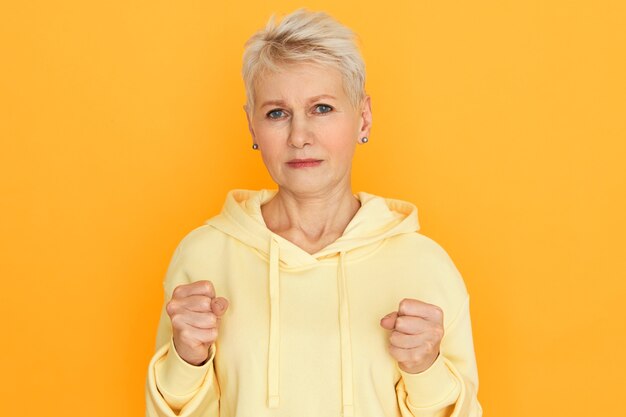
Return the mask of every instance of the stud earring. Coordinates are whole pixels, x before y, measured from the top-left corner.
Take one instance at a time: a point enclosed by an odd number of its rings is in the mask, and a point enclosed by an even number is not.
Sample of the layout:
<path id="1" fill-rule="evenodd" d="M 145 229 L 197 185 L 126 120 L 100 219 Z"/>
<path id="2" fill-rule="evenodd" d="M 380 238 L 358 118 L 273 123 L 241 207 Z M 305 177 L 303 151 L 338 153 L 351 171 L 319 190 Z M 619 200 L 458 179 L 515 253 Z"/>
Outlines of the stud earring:
<path id="1" fill-rule="evenodd" d="M 258 150 L 259 147 L 258 144 L 254 143 L 252 146 L 253 151 L 254 150 Z"/>
<path id="2" fill-rule="evenodd" d="M 366 137 L 364 137 L 359 141 L 364 144 L 368 142 L 368 138 Z"/>

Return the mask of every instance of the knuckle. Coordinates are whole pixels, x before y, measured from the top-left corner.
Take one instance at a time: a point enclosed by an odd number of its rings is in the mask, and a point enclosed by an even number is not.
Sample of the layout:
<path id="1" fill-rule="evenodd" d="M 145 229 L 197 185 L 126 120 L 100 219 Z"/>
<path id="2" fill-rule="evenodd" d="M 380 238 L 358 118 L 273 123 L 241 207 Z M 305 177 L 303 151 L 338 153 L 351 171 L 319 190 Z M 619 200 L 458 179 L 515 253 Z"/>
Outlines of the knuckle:
<path id="1" fill-rule="evenodd" d="M 218 335 L 218 329 L 216 328 L 211 328 L 208 332 L 212 342 L 213 341 L 216 340 Z"/>
<path id="2" fill-rule="evenodd" d="M 182 285 L 179 285 L 175 287 L 172 293 L 172 298 L 179 298 L 181 294 L 180 294 L 182 291 Z"/>
<path id="3" fill-rule="evenodd" d="M 182 328 L 183 326 L 183 321 L 180 315 L 176 314 L 177 315 L 173 315 L 171 318 L 172 327 L 177 328 Z"/>
<path id="4" fill-rule="evenodd" d="M 203 297 L 199 300 L 198 304 L 198 308 L 202 311 L 207 312 L 211 311 L 211 303 L 209 298 L 207 297 Z"/>
<path id="5" fill-rule="evenodd" d="M 423 354 L 417 349 L 415 349 L 411 351 L 410 357 L 410 361 L 413 362 L 414 365 L 418 363 L 422 360 Z"/>
<path id="6" fill-rule="evenodd" d="M 444 329 L 442 326 L 438 326 L 436 327 L 434 332 L 437 339 L 440 340 L 442 339 L 445 333 Z"/>
<path id="7" fill-rule="evenodd" d="M 204 345 L 210 342 L 209 337 L 209 335 L 207 331 L 202 331 L 204 332 L 199 333 L 196 337 L 197 342 Z"/>
<path id="8" fill-rule="evenodd" d="M 174 315 L 178 312 L 180 307 L 180 303 L 176 300 L 171 300 L 167 303 L 166 307 L 166 311 L 171 318 Z"/>
<path id="9" fill-rule="evenodd" d="M 203 336 L 202 341 L 207 344 L 213 343 L 217 338 L 218 334 L 218 332 L 216 328 L 211 328 L 204 332 L 203 331 Z"/>
<path id="10" fill-rule="evenodd" d="M 190 330 L 185 328 L 184 328 L 179 331 L 179 336 L 180 340 L 185 341 L 183 342 L 188 342 L 192 340 L 192 335 Z"/>
<path id="11" fill-rule="evenodd" d="M 390 345 L 388 349 L 389 352 L 391 356 L 395 358 L 396 360 L 400 360 L 401 359 L 399 355 L 399 349 L 396 347 L 392 345 Z"/>
<path id="12" fill-rule="evenodd" d="M 428 340 L 424 342 L 424 350 L 427 352 L 429 352 L 433 350 L 433 346 L 434 346 L 433 342 L 429 340 Z"/>
<path id="13" fill-rule="evenodd" d="M 426 349 L 424 350 L 429 353 L 433 353 L 436 349 L 437 345 L 435 342 L 431 341 L 426 341 L 425 344 Z"/>

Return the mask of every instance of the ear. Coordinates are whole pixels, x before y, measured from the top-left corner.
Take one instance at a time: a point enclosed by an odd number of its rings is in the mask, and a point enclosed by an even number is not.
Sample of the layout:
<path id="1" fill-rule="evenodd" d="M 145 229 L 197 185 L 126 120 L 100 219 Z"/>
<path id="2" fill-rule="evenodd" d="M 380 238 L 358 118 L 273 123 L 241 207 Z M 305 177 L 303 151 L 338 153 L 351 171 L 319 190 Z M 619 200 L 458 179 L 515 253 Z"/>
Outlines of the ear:
<path id="1" fill-rule="evenodd" d="M 254 132 L 251 121 L 251 116 L 249 113 L 246 104 L 245 106 L 244 104 L 243 109 L 246 114 L 247 121 L 248 125 L 249 131 L 252 137 L 253 143 L 256 143 L 255 133 Z"/>
<path id="2" fill-rule="evenodd" d="M 360 109 L 360 125 L 361 123 L 358 139 L 359 143 L 362 137 L 369 137 L 372 123 L 371 99 L 369 95 L 366 95 L 361 104 Z"/>

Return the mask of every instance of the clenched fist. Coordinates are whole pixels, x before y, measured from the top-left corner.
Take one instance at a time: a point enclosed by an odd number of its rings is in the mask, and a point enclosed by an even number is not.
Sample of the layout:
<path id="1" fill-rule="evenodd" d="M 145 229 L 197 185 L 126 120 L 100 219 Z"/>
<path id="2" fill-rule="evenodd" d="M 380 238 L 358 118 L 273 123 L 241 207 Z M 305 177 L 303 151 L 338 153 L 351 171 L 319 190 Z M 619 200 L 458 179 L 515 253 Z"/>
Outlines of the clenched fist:
<path id="1" fill-rule="evenodd" d="M 165 305 L 172 324 L 174 345 L 179 356 L 184 360 L 193 365 L 201 365 L 208 359 L 210 346 L 216 341 L 218 334 L 218 327 L 220 318 L 228 308 L 228 301 L 224 298 L 215 296 L 215 291 L 211 282 L 206 280 L 178 286 L 173 290 L 172 299 Z"/>
<path id="2" fill-rule="evenodd" d="M 391 331 L 389 352 L 404 372 L 411 373 L 419 373 L 424 371 L 432 365 L 439 355 L 440 343 L 444 334 L 443 319 L 443 311 L 437 306 L 412 299 L 403 299 L 399 305 L 398 311 L 390 313 L 383 318 L 380 323 L 383 328 Z"/>

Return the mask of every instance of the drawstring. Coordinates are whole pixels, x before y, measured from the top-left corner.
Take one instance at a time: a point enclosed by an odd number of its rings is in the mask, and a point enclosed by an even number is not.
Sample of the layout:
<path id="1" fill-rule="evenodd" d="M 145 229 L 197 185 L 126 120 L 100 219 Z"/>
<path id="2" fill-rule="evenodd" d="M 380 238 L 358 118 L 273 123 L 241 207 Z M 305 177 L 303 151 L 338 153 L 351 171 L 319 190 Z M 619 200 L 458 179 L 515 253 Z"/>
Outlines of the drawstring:
<path id="1" fill-rule="evenodd" d="M 267 379 L 268 391 L 268 408 L 279 408 L 279 385 L 280 355 L 279 348 L 280 342 L 279 319 L 280 274 L 279 267 L 279 243 L 272 237 L 270 243 L 269 287 L 270 307 L 269 355 L 268 360 L 268 375 Z M 349 305 L 347 293 L 347 287 L 344 267 L 345 259 L 345 252 L 340 252 L 339 256 L 337 276 L 339 311 L 339 317 L 341 352 L 342 415 L 344 417 L 352 417 L 354 413 L 353 408 L 353 387 L 352 352 L 349 322 Z"/>
<path id="2" fill-rule="evenodd" d="M 345 252 L 340 252 L 338 264 L 338 284 L 339 306 L 339 316 L 341 349 L 341 366 L 343 417 L 349 417 L 353 416 L 353 383 L 352 360 L 352 353 L 349 320 L 349 304 L 347 296 L 347 287 L 344 266 L 345 256 Z"/>
<path id="3" fill-rule="evenodd" d="M 268 378 L 267 382 L 268 388 L 268 408 L 276 408 L 279 406 L 279 361 L 280 355 L 279 348 L 280 342 L 279 319 L 280 319 L 279 310 L 279 246 L 277 241 L 272 236 L 270 244 L 269 286 L 270 306 L 270 326 L 269 339 Z"/>

